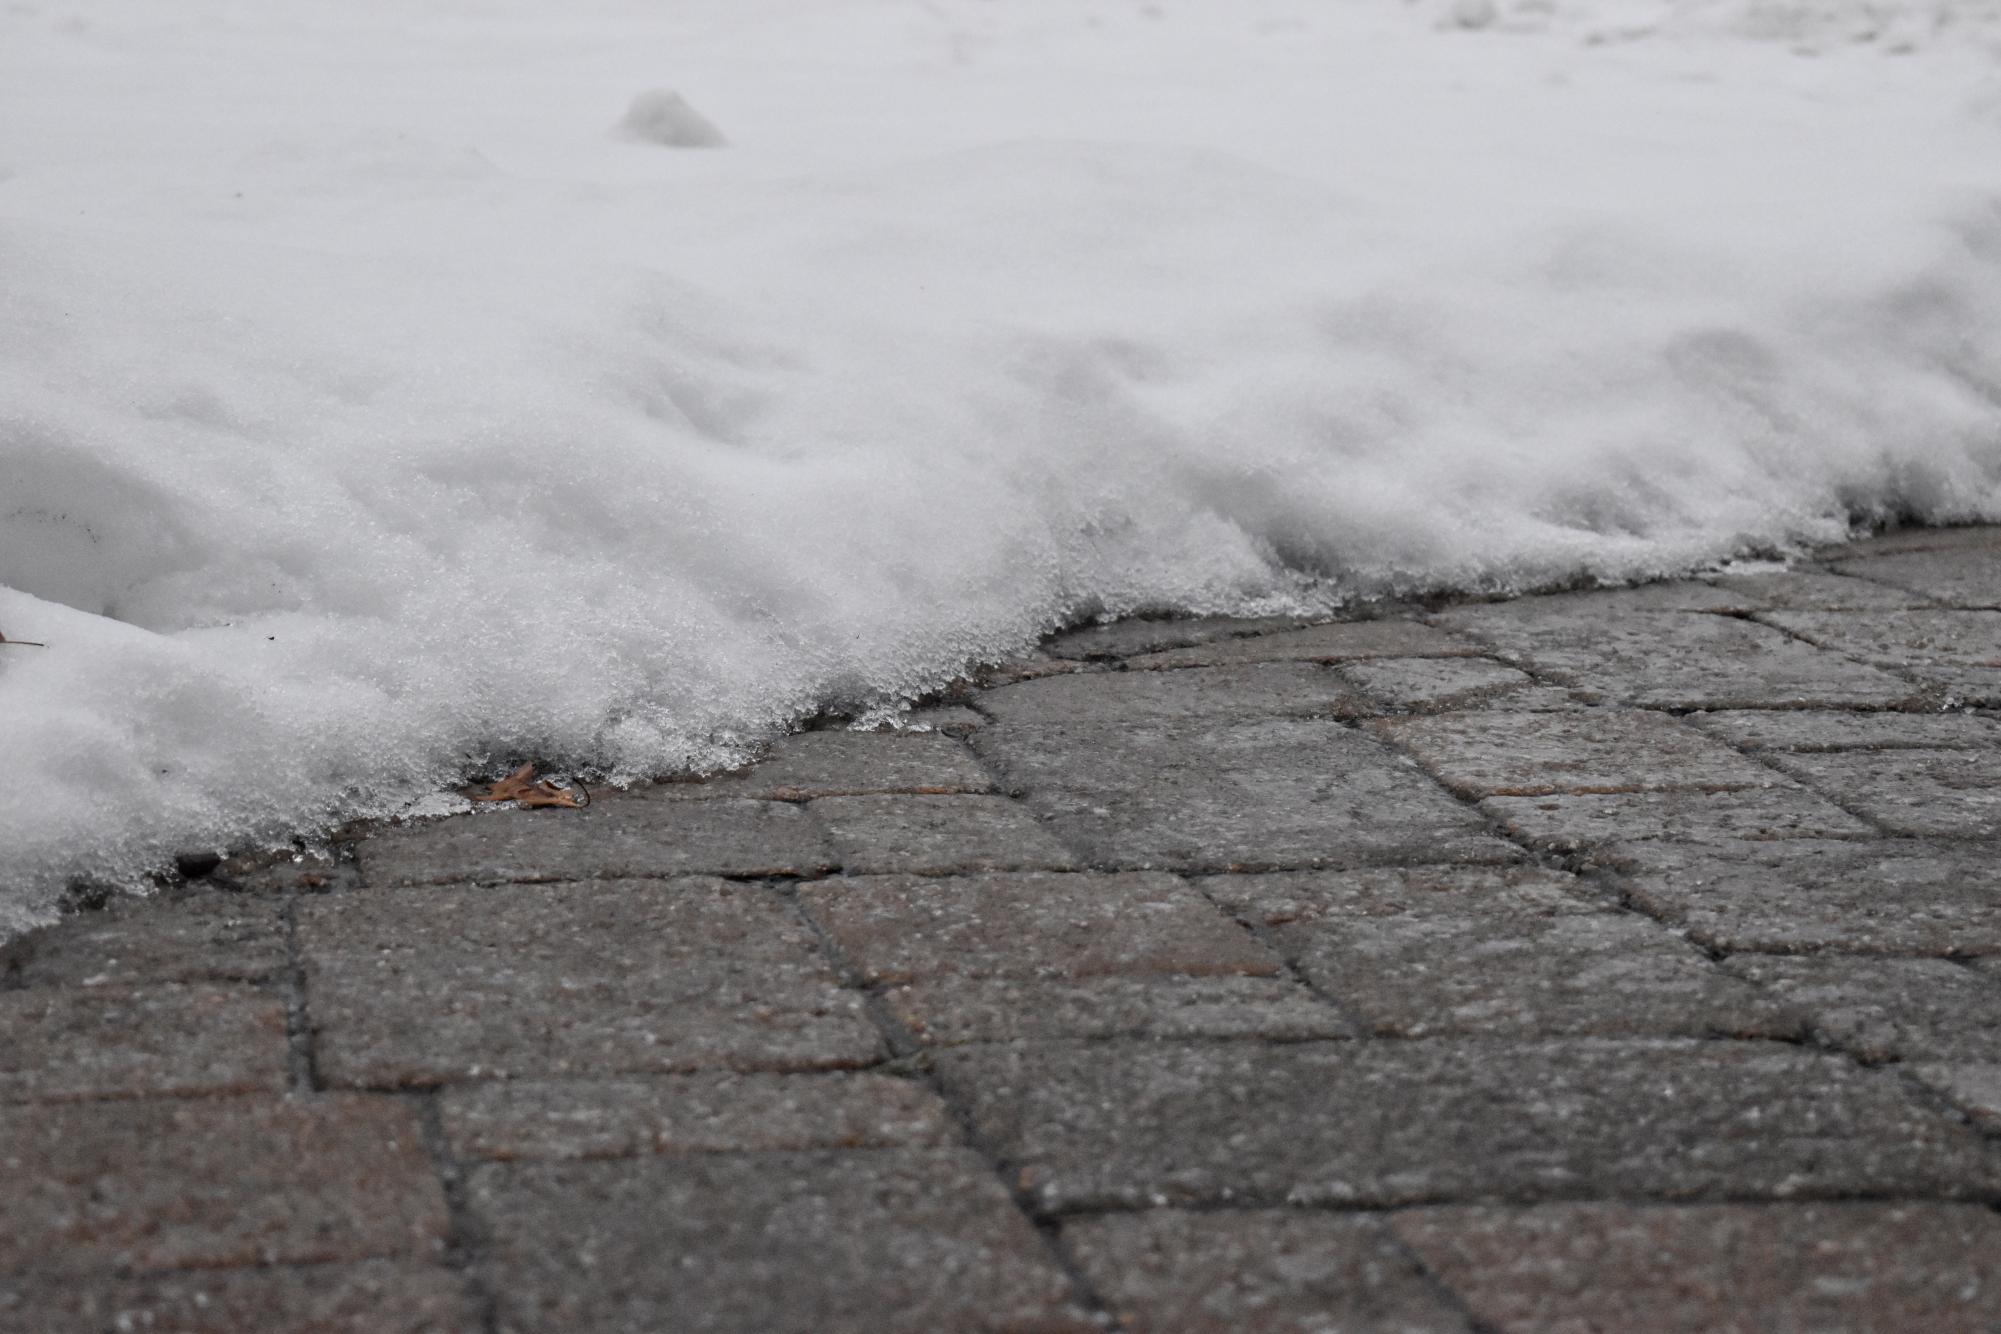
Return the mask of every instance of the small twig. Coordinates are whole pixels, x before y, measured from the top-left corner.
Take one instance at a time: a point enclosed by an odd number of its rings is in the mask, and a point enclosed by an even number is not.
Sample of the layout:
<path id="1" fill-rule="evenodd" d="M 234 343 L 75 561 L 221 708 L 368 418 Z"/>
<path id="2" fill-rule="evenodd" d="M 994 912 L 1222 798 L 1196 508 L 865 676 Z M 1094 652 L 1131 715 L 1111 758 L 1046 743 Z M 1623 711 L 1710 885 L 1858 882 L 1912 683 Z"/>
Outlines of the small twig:
<path id="1" fill-rule="evenodd" d="M 4 633 L 0 633 L 0 645 L 14 645 L 40 647 L 46 647 L 47 645 L 38 641 L 25 641 L 7 638 Z"/>

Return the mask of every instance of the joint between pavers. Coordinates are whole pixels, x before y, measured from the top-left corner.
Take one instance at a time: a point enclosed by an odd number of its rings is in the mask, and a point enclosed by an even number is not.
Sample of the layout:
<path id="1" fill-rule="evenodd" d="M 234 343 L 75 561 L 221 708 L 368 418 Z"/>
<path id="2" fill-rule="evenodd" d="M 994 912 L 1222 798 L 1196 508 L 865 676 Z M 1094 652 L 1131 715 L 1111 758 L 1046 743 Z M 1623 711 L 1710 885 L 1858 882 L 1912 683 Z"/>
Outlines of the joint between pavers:
<path id="1" fill-rule="evenodd" d="M 315 1037 L 308 1006 L 304 963 L 298 940 L 297 896 L 289 896 L 280 908 L 286 963 L 281 989 L 285 1004 L 288 1065 L 291 1085 L 295 1091 L 317 1092 L 324 1088 L 318 1068 Z"/>
<path id="2" fill-rule="evenodd" d="M 476 1326 L 481 1334 L 499 1334 L 498 1295 L 489 1284 L 481 1268 L 487 1240 L 483 1225 L 471 1205 L 465 1190 L 465 1168 L 452 1150 L 443 1122 L 439 1095 L 435 1089 L 409 1096 L 419 1104 L 419 1117 L 423 1146 L 436 1175 L 446 1204 L 448 1225 L 444 1266 L 459 1275 L 475 1314 Z"/>

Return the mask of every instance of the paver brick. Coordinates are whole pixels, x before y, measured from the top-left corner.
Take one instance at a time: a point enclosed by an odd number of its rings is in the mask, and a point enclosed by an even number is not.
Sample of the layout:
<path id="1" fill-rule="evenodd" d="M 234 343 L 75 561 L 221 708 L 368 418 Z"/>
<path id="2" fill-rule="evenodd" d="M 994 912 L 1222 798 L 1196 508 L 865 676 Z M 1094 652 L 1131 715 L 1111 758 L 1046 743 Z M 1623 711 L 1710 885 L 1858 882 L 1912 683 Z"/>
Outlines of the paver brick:
<path id="1" fill-rule="evenodd" d="M 1132 974 L 1277 975 L 1280 963 L 1255 939 L 1178 877 L 1158 873 L 1096 874 L 1017 873 L 937 879 L 866 877 L 823 880 L 800 887 L 800 900 L 866 980 L 875 983 L 946 977 L 1051 976 L 1066 978 Z"/>
<path id="2" fill-rule="evenodd" d="M 1887 1334 L 1991 1331 L 2001 1302 L 2001 1214 L 1970 1205 L 1852 1203 L 1670 1207 L 1588 1202 L 1517 1209 L 1486 1207 L 1421 1209 L 1395 1215 L 1394 1230 L 1488 1328 L 1498 1331 L 1599 1330 L 1683 1331 L 1689 1334 L 1804 1334 L 1809 1331 Z"/>
<path id="3" fill-rule="evenodd" d="M 850 875 L 903 873 L 937 875 L 1020 869 L 1073 869 L 1078 860 L 1039 825 L 1030 810 L 1007 798 L 995 796 L 890 796 L 823 798 L 809 807 L 824 827 L 842 868 Z"/>
<path id="4" fill-rule="evenodd" d="M 1272 662 L 1177 670 L 1130 670 L 1082 673 L 1000 687 L 979 696 L 980 707 L 1004 724 L 1089 723 L 1120 726 L 1139 721 L 1200 720 L 1233 717 L 1349 717 L 1369 707 L 1346 681 L 1327 667 L 1311 662 Z"/>
<path id="5" fill-rule="evenodd" d="M 1713 790 L 1767 786 L 1782 781 L 1769 769 L 1665 715 L 1640 710 L 1592 709 L 1568 713 L 1481 712 L 1379 720 L 1368 725 L 1372 731 L 1410 752 L 1446 785 L 1472 797 L 1659 790 Z"/>
<path id="6" fill-rule="evenodd" d="M 1375 1035 L 1409 1037 L 1455 1034 L 1637 1036 L 1794 1036 L 1802 1026 L 1791 1010 L 1719 969 L 1699 951 L 1645 917 L 1591 905 L 1568 892 L 1570 876 L 1532 869 L 1433 868 L 1429 869 L 1225 877 L 1203 883 L 1209 894 L 1260 926 L 1312 984 L 1336 1000 Z"/>
<path id="7" fill-rule="evenodd" d="M 76 916 L 10 943 L 4 953 L 14 961 L 16 979 L 23 985 L 117 986 L 163 982 L 257 982 L 277 977 L 286 966 L 283 926 L 277 902 L 217 893 L 202 893 L 176 897 L 117 900 L 100 911 Z"/>
<path id="8" fill-rule="evenodd" d="M 50 988 L 0 993 L 0 1101 L 66 1101 L 85 1098 L 283 1091 L 289 1076 L 285 1004 L 276 996 L 250 988 L 164 984 L 152 987 Z"/>
<path id="9" fill-rule="evenodd" d="M 1258 1038 L 1287 1041 L 1350 1036 L 1356 1031 L 1340 1012 L 1291 979 L 1265 976 L 1124 975 L 1068 979 L 1041 977 L 949 978 L 890 986 L 882 995 L 889 1010 L 922 1042 L 940 1044 L 1058 1038 Z"/>
<path id="10" fill-rule="evenodd" d="M 362 843 L 358 853 L 365 882 L 375 886 L 642 878 L 705 874 L 749 876 L 810 875 L 832 870 L 834 862 L 818 827 L 801 807 L 774 801 L 722 800 L 695 802 L 645 800 L 630 795 L 602 797 L 586 810 L 498 811 L 381 831 Z"/>
<path id="11" fill-rule="evenodd" d="M 182 1271 L 127 1278 L 108 1274 L 30 1279 L 14 1287 L 0 1279 L 0 1328 L 36 1334 L 144 1334 L 243 1334 L 247 1331 L 284 1331 L 288 1334 L 476 1334 L 482 1324 L 461 1275 L 443 1267 L 369 1260 L 365 1263 Z"/>
<path id="12" fill-rule="evenodd" d="M 1909 699 L 1916 693 L 1909 683 L 1838 654 L 1818 650 L 1768 626 L 1729 616 L 1698 612 L 1618 611 L 1597 597 L 1580 597 L 1573 608 L 1557 609 L 1532 601 L 1462 608 L 1438 616 L 1439 623 L 1480 638 L 1538 676 L 1630 704 L 1653 707 L 1718 708 L 1757 706 L 1885 706 Z M 1861 613 L 1824 613 L 1846 619 Z M 1823 613 L 1773 613 L 1775 617 Z"/>
<path id="13" fill-rule="evenodd" d="M 332 1084 L 381 1087 L 484 1077 L 689 1070 L 702 1068 L 803 1069 L 865 1065 L 881 1056 L 881 1042 L 856 993 L 842 990 L 810 932 L 769 889 L 710 880 L 364 891 L 301 904 L 299 929 L 320 1072 Z"/>
<path id="14" fill-rule="evenodd" d="M 1831 546 L 1818 554 L 1827 558 L 1854 558 L 1910 551 L 1949 550 L 1982 550 L 2001 547 L 2001 525 L 1966 525 L 1946 527 L 1917 526 L 1894 529 Z"/>
<path id="15" fill-rule="evenodd" d="M 1486 798 L 1479 806 L 1517 839 L 1542 849 L 1569 852 L 1617 841 L 1654 838 L 1678 840 L 1869 837 L 1878 831 L 1820 796 L 1794 784 L 1714 792 L 1688 791 L 1568 794 Z"/>
<path id="16" fill-rule="evenodd" d="M 1130 658 L 1128 666 L 1145 669 L 1219 666 L 1229 664 L 1293 661 L 1330 663 L 1384 657 L 1477 656 L 1479 648 L 1450 633 L 1414 620 L 1387 618 L 1324 624 L 1298 630 L 1240 638 L 1227 639 Z"/>
<path id="17" fill-rule="evenodd" d="M 2001 982 L 1948 960 L 1838 957 L 1776 957 L 1744 955 L 1725 965 L 1733 972 L 1785 998 L 1807 1015 L 1818 1033 L 1868 1062 L 1908 1060 L 2001 1063 Z"/>
<path id="18" fill-rule="evenodd" d="M 920 732 L 928 730 L 961 739 L 972 731 L 989 724 L 990 719 L 974 709 L 962 704 L 937 704 L 913 709 L 900 720 L 903 729 Z"/>
<path id="19" fill-rule="evenodd" d="M 1525 672 L 1488 658 L 1465 657 L 1457 658 L 1384 658 L 1346 663 L 1334 669 L 1370 699 L 1392 709 L 1431 712 L 1454 709 L 1504 708 L 1514 710 L 1543 710 L 1577 707 L 1568 690 L 1542 685 Z"/>
<path id="20" fill-rule="evenodd" d="M 2001 547 L 1882 554 L 1839 563 L 1834 567 L 1843 573 L 1915 593 L 1951 607 L 2001 609 Z"/>
<path id="21" fill-rule="evenodd" d="M 1519 855 L 1518 849 L 1486 833 L 1485 823 L 1389 748 L 1335 721 L 1275 718 L 1196 725 L 1001 725 L 976 734 L 973 744 L 1002 770 L 1062 841 L 1095 867 L 1203 870 L 1259 869 L 1408 860 L 1506 861 Z"/>
<path id="22" fill-rule="evenodd" d="M 1765 612 L 1761 618 L 1809 641 L 1883 667 L 1890 667 L 1942 690 L 1959 702 L 2001 702 L 2001 610 L 1887 610 L 1862 613 L 1810 612 Z"/>
<path id="23" fill-rule="evenodd" d="M 1927 599 L 1904 590 L 1839 573 L 1817 570 L 1791 569 L 1781 572 L 1719 576 L 1711 582 L 1717 590 L 1743 598 L 1747 610 L 1840 610 L 1912 607 L 1928 605 Z"/>
<path id="24" fill-rule="evenodd" d="M 43 1106 L 0 1106 L 0 1166 L 8 1185 L 0 1194 L 0 1271 L 74 1272 L 344 1261 L 381 1257 L 438 1258 L 446 1235 L 445 1199 L 423 1148 L 415 1108 L 399 1099 L 334 1094 L 309 1097 L 129 1101 L 73 1104 L 54 1116 Z"/>
<path id="25" fill-rule="evenodd" d="M 1745 710 L 1690 715 L 1683 720 L 1736 746 L 1748 749 L 1798 752 L 1903 749 L 2001 748 L 2001 727 L 1988 719 L 1968 713 L 1914 713 L 1811 710 L 1795 711 Z"/>
<path id="26" fill-rule="evenodd" d="M 939 732 L 868 732 L 843 730 L 798 733 L 777 740 L 768 756 L 747 769 L 696 780 L 666 782 L 634 790 L 643 799 L 711 799 L 723 797 L 798 800 L 829 796 L 887 793 L 975 793 L 992 791 L 992 781 L 958 738 Z"/>
<path id="27" fill-rule="evenodd" d="M 1054 637 L 1045 646 L 1046 651 L 1060 658 L 1086 660 L 1116 659 L 1301 628 L 1309 623 L 1299 618 L 1196 617 L 1168 619 L 1130 618 L 1074 630 Z"/>
<path id="28" fill-rule="evenodd" d="M 2001 952 L 2001 849 L 1988 845 L 1885 840 L 1844 842 L 1800 839 L 1775 842 L 1730 840 L 1700 843 L 1640 842 L 1613 845 L 1593 855 L 1620 874 L 1631 903 L 1686 931 L 1695 940 L 1713 949 L 1781 953 L 1828 951 L 1869 954 L 1968 956 Z"/>
<path id="29" fill-rule="evenodd" d="M 1910 1073 L 1952 1103 L 1974 1123 L 1991 1134 L 2001 1134 L 2001 1063 L 1921 1063 L 1908 1067 Z"/>
<path id="30" fill-rule="evenodd" d="M 2001 1152 L 1947 1114 L 1920 1103 L 1893 1074 L 1864 1070 L 1842 1056 L 1768 1043 L 1573 1040 L 1557 1041 L 1440 1040 L 1311 1043 L 1027 1043 L 942 1049 L 934 1058 L 949 1095 L 968 1107 L 977 1133 L 1018 1170 L 1018 1183 L 1048 1212 L 1223 1202 L 1386 1205 L 1485 1198 L 1525 1201 L 1601 1195 L 1670 1199 L 1903 1195 L 2001 1199 Z"/>
<path id="31" fill-rule="evenodd" d="M 908 1080 L 868 1073 L 774 1075 L 721 1072 L 639 1079 L 544 1082 L 511 1081 L 454 1087 L 441 1094 L 441 1115 L 447 1137 L 461 1157 L 489 1159 L 630 1157 L 643 1154 L 902 1147 L 954 1144 L 959 1137 L 942 1102 L 928 1088 Z"/>
<path id="32" fill-rule="evenodd" d="M 742 1331 L 746 1334 L 931 1334 L 940 1331 L 1081 1332 L 1095 1327 L 1073 1306 L 1068 1281 L 982 1160 L 965 1149 L 930 1149 L 808 1154 L 687 1155 L 604 1162 L 487 1165 L 470 1174 L 469 1198 L 491 1232 L 489 1272 L 498 1289 L 501 1330 L 613 1331 Z"/>
<path id="33" fill-rule="evenodd" d="M 1295 1211 L 1254 1210 L 1195 1213 L 1172 1208 L 1075 1221 L 1063 1228 L 1063 1240 L 1125 1329 L 1141 1334 L 1300 1334 L 1354 1330 L 1397 1331 L 1401 1334 L 1460 1334 L 1472 1328 L 1407 1255 L 1380 1218 Z"/>
<path id="34" fill-rule="evenodd" d="M 1773 755 L 1770 763 L 1894 833 L 1951 837 L 2001 838 L 2001 750 L 1906 749 L 1872 752 L 1854 751 Z"/>

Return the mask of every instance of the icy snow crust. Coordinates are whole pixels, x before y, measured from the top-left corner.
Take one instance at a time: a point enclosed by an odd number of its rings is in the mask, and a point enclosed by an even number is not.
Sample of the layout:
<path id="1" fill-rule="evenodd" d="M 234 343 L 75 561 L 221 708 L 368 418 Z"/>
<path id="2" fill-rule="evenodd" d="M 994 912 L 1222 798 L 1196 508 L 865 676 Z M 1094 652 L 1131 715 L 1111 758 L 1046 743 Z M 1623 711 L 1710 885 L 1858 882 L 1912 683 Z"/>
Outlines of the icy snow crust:
<path id="1" fill-rule="evenodd" d="M 479 767 L 525 756 L 629 776 L 716 765 L 813 710 L 908 698 L 1064 622 L 1143 609 L 1264 612 L 1398 589 L 1495 589 L 1648 576 L 1844 534 L 1855 521 L 2001 519 L 2001 92 L 1997 5 L 1562 4 L 865 0 L 552 3 L 52 0 L 0 14 L 0 632 L 50 646 L 0 648 L 0 737 L 15 792 L 0 808 L 0 931 L 33 920 L 75 876 L 130 882 L 178 851 L 241 845 L 394 809 Z M 637 96 L 676 97 L 729 145 L 695 153 L 620 126 Z"/>

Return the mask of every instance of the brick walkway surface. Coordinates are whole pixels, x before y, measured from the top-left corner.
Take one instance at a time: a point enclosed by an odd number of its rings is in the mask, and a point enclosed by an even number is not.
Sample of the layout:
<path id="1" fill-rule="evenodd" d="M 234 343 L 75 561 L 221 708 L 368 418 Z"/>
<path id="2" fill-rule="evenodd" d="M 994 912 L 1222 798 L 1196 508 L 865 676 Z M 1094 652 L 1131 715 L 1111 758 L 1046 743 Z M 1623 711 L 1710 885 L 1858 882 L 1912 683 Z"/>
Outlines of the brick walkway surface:
<path id="1" fill-rule="evenodd" d="M 9 1331 L 950 1331 L 2001 1330 L 2001 528 L 1897 532 L 1784 572 L 1380 614 L 1359 622 L 1131 621 L 1072 633 L 917 712 L 903 732 L 807 731 L 743 773 L 599 796 L 584 812 L 505 810 L 355 834 L 332 863 L 236 860 L 173 890 L 78 914 L 6 948 L 0 982 L 0 1328 Z"/>

